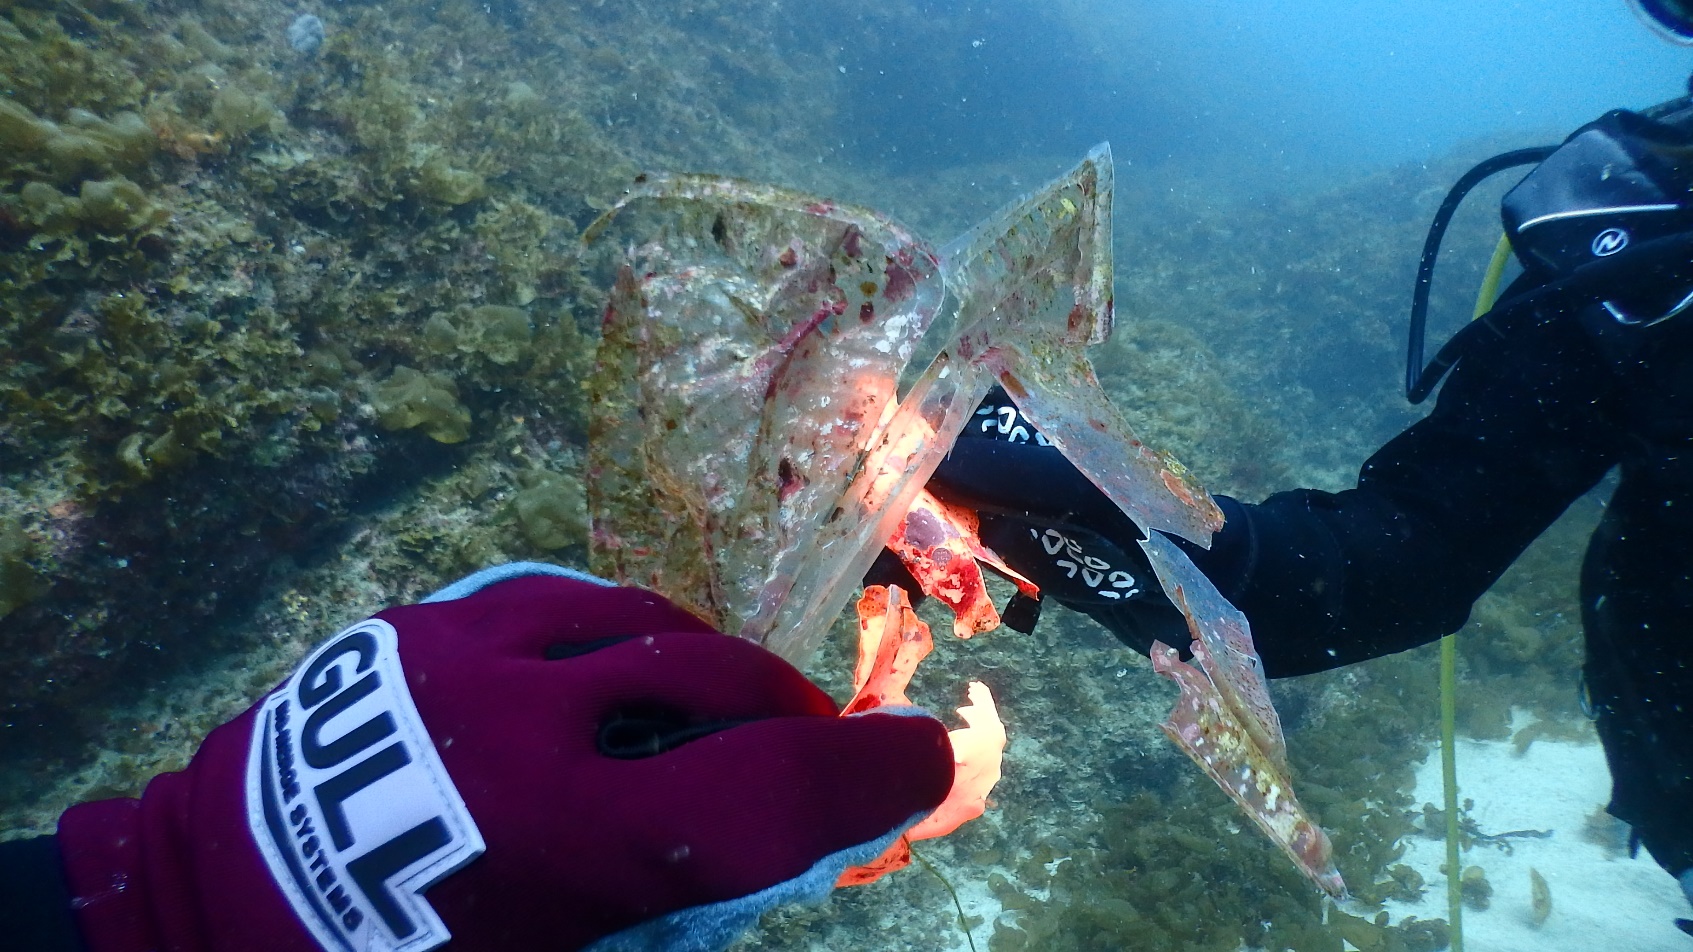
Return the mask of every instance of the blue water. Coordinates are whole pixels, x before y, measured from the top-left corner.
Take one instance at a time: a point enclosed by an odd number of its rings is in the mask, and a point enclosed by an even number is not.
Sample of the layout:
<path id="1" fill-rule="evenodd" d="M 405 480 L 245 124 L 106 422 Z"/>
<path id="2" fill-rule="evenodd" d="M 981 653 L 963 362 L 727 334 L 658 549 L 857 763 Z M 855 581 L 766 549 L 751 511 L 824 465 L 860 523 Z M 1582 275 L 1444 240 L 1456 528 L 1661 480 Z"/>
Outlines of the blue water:
<path id="1" fill-rule="evenodd" d="M 1226 180 L 1249 176 L 1298 179 L 1302 171 L 1371 168 L 1398 162 L 1428 160 L 1475 141 L 1524 144 L 1555 138 L 1608 108 L 1649 106 L 1684 90 L 1693 55 L 1656 38 L 1621 2 L 1572 1 L 1484 3 L 1451 0 L 1420 3 L 1275 0 L 1248 4 L 1213 0 L 1062 0 L 1056 3 L 932 3 L 924 22 L 888 24 L 879 56 L 842 50 L 853 102 L 868 121 L 857 131 L 864 149 L 894 163 L 946 162 L 1032 150 L 1077 153 L 1093 142 L 1110 138 L 1123 158 L 1208 171 Z"/>

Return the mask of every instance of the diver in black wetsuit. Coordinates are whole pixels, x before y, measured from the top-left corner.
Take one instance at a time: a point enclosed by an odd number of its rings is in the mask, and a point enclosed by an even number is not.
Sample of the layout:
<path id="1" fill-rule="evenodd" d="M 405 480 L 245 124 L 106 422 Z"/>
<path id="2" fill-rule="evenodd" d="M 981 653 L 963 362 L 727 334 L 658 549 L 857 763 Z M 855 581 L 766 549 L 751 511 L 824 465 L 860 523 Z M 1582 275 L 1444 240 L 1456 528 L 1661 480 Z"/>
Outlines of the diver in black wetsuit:
<path id="1" fill-rule="evenodd" d="M 1621 477 L 1581 569 L 1582 611 L 1587 643 L 1585 686 L 1614 781 L 1610 809 L 1693 899 L 1693 312 L 1693 222 L 1693 101 L 1685 97 L 1641 113 L 1613 112 L 1576 132 L 1561 146 L 1514 156 L 1539 163 L 1503 200 L 1505 227 L 1524 271 L 1489 312 L 1454 338 L 1426 370 L 1421 366 L 1419 316 L 1407 387 L 1416 402 L 1451 371 L 1431 414 L 1381 448 L 1362 466 L 1356 488 L 1341 493 L 1289 490 L 1253 505 L 1218 496 L 1227 520 L 1209 550 L 1183 544 L 1198 566 L 1248 618 L 1268 676 L 1305 675 L 1425 644 L 1462 627 L 1474 602 L 1565 509 L 1615 468 Z M 1089 615 L 1143 653 L 1154 639 L 1186 645 L 1186 625 L 1159 589 L 1139 548 L 1137 528 L 994 391 L 930 483 L 935 493 L 983 511 L 982 540 L 1057 600 Z M 1693 43 L 1693 4 L 1638 3 L 1663 30 Z M 1007 622 L 1028 626 L 1036 606 L 1024 601 L 1007 608 Z M 1439 228 L 1424 259 L 1431 267 Z"/>

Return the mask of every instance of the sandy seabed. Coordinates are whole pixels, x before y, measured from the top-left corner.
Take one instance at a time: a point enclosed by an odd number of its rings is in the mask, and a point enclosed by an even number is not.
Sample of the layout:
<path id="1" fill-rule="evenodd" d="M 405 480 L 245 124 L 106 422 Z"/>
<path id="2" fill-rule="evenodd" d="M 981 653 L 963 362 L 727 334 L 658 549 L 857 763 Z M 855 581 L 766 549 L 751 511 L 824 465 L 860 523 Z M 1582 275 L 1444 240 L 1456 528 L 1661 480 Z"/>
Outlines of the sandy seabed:
<path id="1" fill-rule="evenodd" d="M 1481 866 L 1494 889 L 1488 909 L 1464 909 L 1463 932 L 1467 951 L 1494 952 L 1625 949 L 1629 952 L 1690 952 L 1693 940 L 1674 925 L 1675 918 L 1693 916 L 1677 884 L 1642 851 L 1632 859 L 1614 843 L 1588 834 L 1590 818 L 1609 800 L 1610 777 L 1596 736 L 1584 742 L 1535 741 L 1520 756 L 1510 741 L 1457 740 L 1459 798 L 1474 800 L 1471 815 L 1484 834 L 1529 830 L 1552 830 L 1547 838 L 1512 838 L 1510 852 L 1481 844 L 1463 854 L 1464 866 Z M 1444 842 L 1420 838 L 1408 841 L 1404 861 L 1423 875 L 1430 888 L 1419 903 L 1391 902 L 1387 907 L 1392 917 L 1445 918 Z M 1440 757 L 1436 748 L 1418 772 L 1416 802 L 1442 803 Z M 1532 909 L 1530 867 L 1538 871 L 1550 888 L 1552 911 L 1537 925 Z"/>

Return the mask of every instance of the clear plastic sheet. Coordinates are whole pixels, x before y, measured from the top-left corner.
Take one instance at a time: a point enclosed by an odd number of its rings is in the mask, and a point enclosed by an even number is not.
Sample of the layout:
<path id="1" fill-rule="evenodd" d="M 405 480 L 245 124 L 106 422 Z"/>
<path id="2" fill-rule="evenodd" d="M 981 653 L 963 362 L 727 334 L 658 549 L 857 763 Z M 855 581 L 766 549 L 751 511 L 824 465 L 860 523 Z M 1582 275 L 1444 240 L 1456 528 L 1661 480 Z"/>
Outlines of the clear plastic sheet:
<path id="1" fill-rule="evenodd" d="M 621 270 L 610 300 L 592 393 L 596 413 L 590 431 L 591 556 L 595 572 L 658 591 L 726 631 L 755 640 L 800 665 L 808 660 L 885 543 L 927 538 L 935 513 L 913 503 L 985 392 L 998 382 L 1048 438 L 1150 536 L 1144 546 L 1168 593 L 1189 618 L 1197 669 L 1163 645 L 1153 652 L 1154 667 L 1181 687 L 1182 695 L 1163 727 L 1323 891 L 1344 893 L 1326 838 L 1291 793 L 1284 742 L 1244 617 L 1224 600 L 1181 551 L 1153 529 L 1206 545 L 1223 520 L 1218 508 L 1178 462 L 1138 440 L 1098 385 L 1085 350 L 1112 333 L 1112 170 L 1109 147 L 1100 145 L 1072 171 L 986 220 L 939 252 L 883 214 L 780 189 L 720 178 L 681 176 L 647 179 L 587 232 L 591 240 L 630 202 L 652 203 L 662 225 Z M 904 554 L 921 580 L 980 587 L 980 574 L 936 569 L 933 545 Z M 946 602 L 965 611 L 959 631 L 983 630 L 985 591 L 949 592 Z M 924 345 L 937 354 L 918 374 L 910 364 Z"/>

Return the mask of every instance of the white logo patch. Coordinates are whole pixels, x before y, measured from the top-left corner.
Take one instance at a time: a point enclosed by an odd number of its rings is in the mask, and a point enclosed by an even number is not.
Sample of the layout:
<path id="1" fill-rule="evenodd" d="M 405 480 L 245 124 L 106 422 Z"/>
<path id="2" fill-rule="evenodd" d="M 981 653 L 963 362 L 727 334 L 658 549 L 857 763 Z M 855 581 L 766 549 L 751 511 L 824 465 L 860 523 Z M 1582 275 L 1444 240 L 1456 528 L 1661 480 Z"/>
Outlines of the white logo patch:
<path id="1" fill-rule="evenodd" d="M 1592 241 L 1590 250 L 1594 256 L 1605 257 L 1618 253 L 1629 245 L 1629 233 L 1622 228 L 1610 227 L 1597 234 Z"/>
<path id="2" fill-rule="evenodd" d="M 1048 528 L 1042 531 L 1030 527 L 1030 536 L 1039 542 L 1048 556 L 1058 556 L 1061 552 L 1068 557 L 1055 559 L 1054 565 L 1063 570 L 1067 579 L 1075 579 L 1080 571 L 1084 585 L 1100 597 L 1115 600 L 1132 598 L 1140 592 L 1133 575 L 1123 570 L 1114 570 L 1108 561 L 1086 553 L 1079 542 L 1054 529 Z"/>
<path id="3" fill-rule="evenodd" d="M 451 934 L 419 892 L 484 852 L 483 840 L 430 740 L 406 686 L 398 655 L 396 631 L 385 621 L 371 619 L 347 629 L 308 656 L 290 680 L 263 702 L 249 753 L 246 790 L 248 824 L 273 877 L 297 915 L 324 949 L 364 952 L 423 952 L 445 943 Z"/>
<path id="4" fill-rule="evenodd" d="M 975 412 L 976 416 L 985 418 L 981 421 L 980 428 L 982 433 L 991 435 L 996 434 L 1013 444 L 1029 443 L 1032 439 L 1037 446 L 1047 447 L 1053 445 L 1041 432 L 1025 425 L 1019 411 L 1012 405 L 980 406 Z"/>

